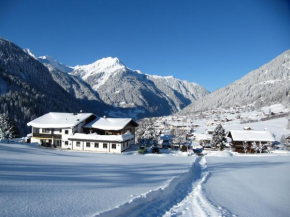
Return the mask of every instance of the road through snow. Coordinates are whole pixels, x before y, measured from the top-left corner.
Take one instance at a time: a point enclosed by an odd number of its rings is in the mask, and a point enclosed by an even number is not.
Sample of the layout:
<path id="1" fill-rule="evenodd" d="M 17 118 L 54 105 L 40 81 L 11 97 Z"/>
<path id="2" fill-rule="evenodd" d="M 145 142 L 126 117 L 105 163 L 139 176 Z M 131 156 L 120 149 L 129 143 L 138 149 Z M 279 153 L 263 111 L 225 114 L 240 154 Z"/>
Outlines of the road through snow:
<path id="1" fill-rule="evenodd" d="M 173 216 L 197 216 L 201 217 L 206 216 L 221 216 L 223 215 L 230 216 L 230 212 L 223 208 L 216 206 L 209 202 L 203 189 L 202 185 L 207 179 L 209 175 L 206 164 L 206 159 L 203 157 L 198 157 L 190 170 L 179 177 L 174 177 L 164 186 L 158 189 L 142 195 L 112 210 L 95 215 L 98 216 L 104 216 L 108 217 L 121 216 L 162 216 L 166 217 Z"/>

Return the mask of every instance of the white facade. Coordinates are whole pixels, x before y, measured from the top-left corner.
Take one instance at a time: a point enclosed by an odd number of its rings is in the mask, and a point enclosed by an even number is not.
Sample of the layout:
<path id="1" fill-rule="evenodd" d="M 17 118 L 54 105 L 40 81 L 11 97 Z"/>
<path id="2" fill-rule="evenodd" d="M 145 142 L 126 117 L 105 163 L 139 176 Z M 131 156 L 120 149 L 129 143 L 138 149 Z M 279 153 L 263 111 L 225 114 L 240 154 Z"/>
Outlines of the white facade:
<path id="1" fill-rule="evenodd" d="M 120 153 L 131 147 L 135 141 L 135 128 L 128 124 L 133 120 L 129 118 L 124 119 L 112 118 L 107 120 L 103 118 L 96 118 L 95 114 L 87 113 L 82 113 L 78 114 L 74 113 L 48 113 L 28 123 L 28 126 L 32 126 L 32 135 L 31 142 L 37 142 L 42 145 L 58 147 L 62 149 L 81 151 L 87 151 L 105 153 Z M 94 129 L 106 132 L 105 135 L 101 135 L 93 133 L 84 132 L 84 125 L 92 127 L 94 124 L 100 128 L 94 128 Z M 115 134 L 112 134 L 105 130 L 111 129 L 115 130 Z M 106 129 L 102 129 L 103 124 Z M 109 128 L 107 123 L 110 124 Z M 124 133 L 126 129 L 127 133 Z M 139 125 L 135 122 L 136 125 Z"/>
<path id="2" fill-rule="evenodd" d="M 73 144 L 72 145 L 70 149 L 72 150 L 83 151 L 97 152 L 102 153 L 120 153 L 131 147 L 131 144 L 133 144 L 129 141 L 121 143 L 119 142 L 113 142 L 95 141 L 69 141 Z M 61 147 L 64 149 L 67 147 Z"/>

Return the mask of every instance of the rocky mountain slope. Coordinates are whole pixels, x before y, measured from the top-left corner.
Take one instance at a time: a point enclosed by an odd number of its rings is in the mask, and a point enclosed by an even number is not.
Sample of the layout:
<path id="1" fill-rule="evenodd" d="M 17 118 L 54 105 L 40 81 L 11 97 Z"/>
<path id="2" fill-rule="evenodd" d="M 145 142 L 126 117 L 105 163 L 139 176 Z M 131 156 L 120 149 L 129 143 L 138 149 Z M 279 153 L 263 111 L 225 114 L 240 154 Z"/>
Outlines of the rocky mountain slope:
<path id="1" fill-rule="evenodd" d="M 63 112 L 88 111 L 89 109 L 74 97 L 68 93 L 58 84 L 54 81 L 51 74 L 47 68 L 37 60 L 26 53 L 20 48 L 14 44 L 0 37 L 0 113 L 6 113 L 15 121 L 22 135 L 29 132 L 29 130 L 26 123 L 35 118 L 48 112 L 55 111 Z"/>
<path id="2" fill-rule="evenodd" d="M 174 78 L 152 76 L 144 74 L 137 70 L 133 70 L 124 65 L 118 58 L 107 57 L 97 61 L 91 64 L 83 66 L 78 66 L 74 67 L 74 71 L 69 74 L 78 77 L 90 85 L 93 90 L 97 91 L 101 99 L 106 103 L 113 106 L 117 109 L 126 108 L 131 115 L 135 113 L 139 117 L 167 115 L 180 110 L 193 101 L 202 97 L 209 93 L 206 89 L 197 84 L 179 80 Z M 110 115 L 121 115 L 121 110 L 115 111 L 114 110 L 109 112 Z"/>
<path id="3" fill-rule="evenodd" d="M 194 102 L 182 110 L 179 114 L 183 114 L 194 113 L 221 107 L 231 107 L 237 105 L 242 105 L 254 103 L 258 107 L 266 106 L 270 104 L 279 103 L 289 104 L 290 78 L 290 49 L 277 57 L 268 63 L 255 70 L 238 80 L 223 88 L 217 90 L 201 99 Z"/>
<path id="4" fill-rule="evenodd" d="M 182 109 L 190 103 L 198 99 L 202 98 L 210 92 L 206 90 L 206 89 L 199 85 L 195 83 L 187 82 L 189 81 L 184 81 L 177 79 L 172 76 L 165 76 L 165 77 L 153 75 L 147 75 L 147 78 L 153 82 L 157 88 L 163 92 L 165 94 L 171 99 L 172 99 L 175 105 L 177 106 L 178 110 Z"/>
<path id="5" fill-rule="evenodd" d="M 103 115 L 106 110 L 110 109 L 110 106 L 107 106 L 99 97 L 98 93 L 92 89 L 89 85 L 82 80 L 74 76 L 60 70 L 49 63 L 43 63 L 48 69 L 51 74 L 54 81 L 60 85 L 66 92 L 70 94 L 77 99 L 83 104 L 87 106 L 93 112 L 99 115 Z"/>
<path id="6" fill-rule="evenodd" d="M 119 59 L 110 57 L 101 59 L 91 64 L 81 66 L 69 67 L 48 56 L 37 57 L 50 71 L 54 80 L 68 92 L 93 109 L 98 108 L 98 112 L 105 111 L 106 115 L 119 117 L 126 116 L 130 116 L 137 119 L 145 117 L 167 115 L 178 111 L 195 100 L 209 93 L 206 89 L 197 84 L 179 80 L 172 77 L 166 77 L 146 75 L 137 70 L 133 70 L 124 65 Z M 29 50 L 25 51 L 34 58 L 36 57 Z"/>

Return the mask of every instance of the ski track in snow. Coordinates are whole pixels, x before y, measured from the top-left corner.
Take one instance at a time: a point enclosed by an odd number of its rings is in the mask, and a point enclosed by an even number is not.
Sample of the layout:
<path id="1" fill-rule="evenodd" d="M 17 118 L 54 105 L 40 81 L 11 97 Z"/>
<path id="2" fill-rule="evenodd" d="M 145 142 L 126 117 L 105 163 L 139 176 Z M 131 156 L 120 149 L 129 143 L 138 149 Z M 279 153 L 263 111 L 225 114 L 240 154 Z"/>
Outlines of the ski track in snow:
<path id="1" fill-rule="evenodd" d="M 206 182 L 210 175 L 207 169 L 206 161 L 205 157 L 198 157 L 197 159 L 189 171 L 178 177 L 174 177 L 170 180 L 162 187 L 148 192 L 137 197 L 126 203 L 111 210 L 102 213 L 98 213 L 94 216 L 103 217 L 130 217 L 139 216 L 143 217 L 148 216 L 161 216 L 165 217 L 178 216 L 196 216 L 200 217 L 215 216 L 236 216 L 231 214 L 231 212 L 222 207 L 214 205 L 207 197 L 207 193 L 203 190 L 203 183 Z"/>

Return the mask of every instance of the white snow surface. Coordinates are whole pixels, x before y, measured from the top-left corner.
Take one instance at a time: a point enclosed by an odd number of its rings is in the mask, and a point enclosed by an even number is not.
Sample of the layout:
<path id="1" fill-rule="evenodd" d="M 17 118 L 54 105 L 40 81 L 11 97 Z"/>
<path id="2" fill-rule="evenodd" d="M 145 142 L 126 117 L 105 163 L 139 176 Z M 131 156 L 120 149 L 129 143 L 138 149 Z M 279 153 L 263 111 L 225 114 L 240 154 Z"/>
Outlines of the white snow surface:
<path id="1" fill-rule="evenodd" d="M 92 115 L 94 114 L 92 113 L 76 113 L 76 116 L 72 113 L 71 113 L 70 113 L 50 112 L 38 118 L 31 121 L 32 122 L 27 123 L 28 126 L 31 126 L 39 128 L 64 128 L 71 127 L 75 126 L 83 121 Z"/>
<path id="2" fill-rule="evenodd" d="M 134 149 L 121 154 L 103 154 L 41 148 L 35 144 L 20 144 L 18 139 L 9 144 L 0 142 L 0 216 L 119 216 L 185 216 L 195 216 L 199 217 L 208 216 L 255 216 L 272 217 L 288 216 L 290 212 L 289 202 L 290 196 L 290 176 L 287 172 L 290 168 L 290 152 L 268 154 L 240 154 L 227 151 L 220 152 L 216 151 L 208 152 L 205 157 L 189 156 L 168 150 L 162 151 L 160 155 L 152 154 L 138 155 Z"/>
<path id="3" fill-rule="evenodd" d="M 206 156 L 207 164 L 210 175 L 204 185 L 204 188 L 211 200 L 213 204 L 219 204 L 220 207 L 225 207 L 231 212 L 222 216 L 240 216 L 255 217 L 259 216 L 266 217 L 284 217 L 290 215 L 290 208 L 289 204 L 290 196 L 290 190 L 289 186 L 290 180 L 290 174 L 287 172 L 290 168 L 290 154 L 250 154 L 252 155 L 241 154 L 237 155 L 224 155 L 229 157 Z"/>
<path id="4" fill-rule="evenodd" d="M 9 216 L 9 217 L 20 216 L 92 216 L 113 210 L 112 213 L 125 213 L 126 204 L 136 203 L 138 208 L 136 212 L 131 212 L 135 217 L 134 213 L 138 213 L 138 209 L 149 201 L 154 198 L 158 199 L 163 198 L 159 193 L 163 192 L 171 196 L 171 190 L 175 191 L 174 186 L 178 185 L 182 180 L 186 181 L 195 158 L 186 156 L 164 154 L 158 155 L 154 154 L 137 155 L 136 151 L 129 151 L 122 154 L 106 154 L 90 153 L 62 150 L 56 150 L 45 148 L 41 148 L 35 144 L 0 143 L 0 216 Z M 154 211 L 161 215 L 165 213 L 165 209 L 157 204 L 155 208 L 144 212 L 143 217 L 147 212 L 149 216 L 155 216 Z M 171 203 L 167 205 L 171 207 Z"/>
<path id="5" fill-rule="evenodd" d="M 122 129 L 134 119 L 130 118 L 107 118 L 97 117 L 97 118 L 86 125 L 85 126 L 85 127 L 90 128 L 95 128 L 105 130 L 120 130 Z"/>

